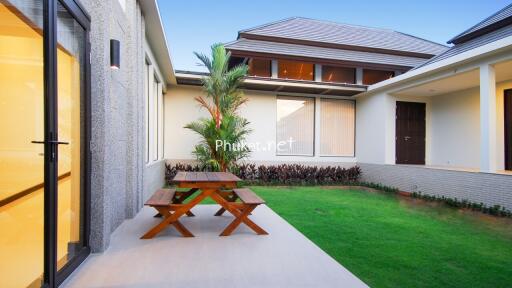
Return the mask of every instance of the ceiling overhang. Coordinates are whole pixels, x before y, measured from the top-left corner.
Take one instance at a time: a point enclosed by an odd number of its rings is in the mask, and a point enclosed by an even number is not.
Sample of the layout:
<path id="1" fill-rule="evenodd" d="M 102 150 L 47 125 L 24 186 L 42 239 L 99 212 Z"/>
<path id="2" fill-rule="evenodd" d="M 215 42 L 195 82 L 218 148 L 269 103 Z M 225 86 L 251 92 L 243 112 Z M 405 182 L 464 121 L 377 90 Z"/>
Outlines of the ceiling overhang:
<path id="1" fill-rule="evenodd" d="M 325 83 L 310 81 L 291 80 L 255 77 L 247 77 L 241 85 L 243 89 L 273 92 L 290 93 L 339 96 L 349 97 L 366 91 L 366 85 L 343 84 L 329 83 Z M 177 71 L 176 73 L 177 85 L 189 85 L 198 86 L 202 85 L 201 79 L 207 75 L 204 73 Z"/>
<path id="2" fill-rule="evenodd" d="M 437 96 L 478 87 L 480 86 L 480 78 L 479 69 L 476 68 L 471 70 L 460 73 L 455 73 L 449 76 L 412 86 L 393 92 L 392 95 L 403 96 Z M 494 66 L 496 83 L 512 80 L 512 60 L 510 61 L 505 61 L 497 63 Z"/>

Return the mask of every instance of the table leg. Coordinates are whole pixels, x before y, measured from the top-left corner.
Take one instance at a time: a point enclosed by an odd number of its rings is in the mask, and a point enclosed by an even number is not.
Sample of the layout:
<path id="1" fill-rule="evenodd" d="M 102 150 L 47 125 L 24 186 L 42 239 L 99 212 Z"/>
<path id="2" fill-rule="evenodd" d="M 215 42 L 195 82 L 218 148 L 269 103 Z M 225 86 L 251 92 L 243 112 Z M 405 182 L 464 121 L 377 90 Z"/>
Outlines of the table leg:
<path id="1" fill-rule="evenodd" d="M 194 237 L 194 235 L 178 220 L 175 221 L 170 224 L 172 225 L 181 233 L 183 237 Z M 159 217 L 163 217 L 166 218 L 172 216 L 172 212 L 171 214 L 172 208 L 170 207 L 153 207 L 160 213 L 156 214 L 161 216 Z"/>
<path id="2" fill-rule="evenodd" d="M 189 203 L 185 204 L 177 209 L 171 214 L 163 219 L 160 223 L 156 225 L 144 234 L 140 239 L 151 239 L 164 229 L 169 225 L 175 222 L 184 214 L 196 205 L 200 203 L 203 199 L 211 194 L 217 190 L 214 189 L 203 189 L 201 193 L 191 201 Z M 177 227 L 173 224 L 177 229 L 182 229 Z M 189 232 L 191 235 L 193 234 Z M 180 226 L 180 224 L 177 225 Z"/>
<path id="3" fill-rule="evenodd" d="M 193 188 L 189 190 L 184 192 L 176 192 L 176 193 L 178 197 L 175 196 L 175 199 L 173 199 L 173 203 L 176 204 L 182 204 L 183 202 L 197 191 L 200 190 L 197 188 Z M 188 211 L 186 212 L 187 216 L 191 217 L 196 216 L 190 211 Z"/>
<path id="4" fill-rule="evenodd" d="M 243 218 L 242 216 L 243 212 L 233 206 L 226 200 L 221 196 L 216 193 L 214 193 L 209 196 L 213 199 L 219 204 L 226 210 L 233 214 L 237 219 L 234 220 L 237 221 L 241 221 L 253 230 L 259 235 L 268 235 L 268 233 L 247 217 L 254 208 L 245 210 L 246 209 L 242 209 L 242 210 L 247 212 L 247 216 L 246 214 Z M 224 236 L 221 232 L 220 236 Z M 233 229 L 236 228 L 237 224 Z"/>
<path id="5" fill-rule="evenodd" d="M 235 202 L 238 198 L 238 196 L 234 193 L 231 194 L 231 195 L 226 198 L 228 199 L 224 198 L 229 202 Z M 222 207 L 213 215 L 216 216 L 222 216 L 226 209 Z"/>
<path id="6" fill-rule="evenodd" d="M 248 219 L 247 218 L 251 211 L 255 209 L 257 205 L 246 205 L 242 210 L 239 216 L 228 225 L 220 235 L 221 236 L 228 236 L 241 224 L 244 219 Z"/>

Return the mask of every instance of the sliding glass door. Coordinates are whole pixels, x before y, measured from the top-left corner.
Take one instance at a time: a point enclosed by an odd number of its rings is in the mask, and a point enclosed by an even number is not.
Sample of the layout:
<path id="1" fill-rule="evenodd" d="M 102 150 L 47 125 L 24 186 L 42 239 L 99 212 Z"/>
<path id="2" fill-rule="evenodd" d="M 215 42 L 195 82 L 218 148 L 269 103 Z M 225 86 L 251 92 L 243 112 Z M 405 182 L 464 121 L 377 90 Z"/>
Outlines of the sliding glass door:
<path id="1" fill-rule="evenodd" d="M 0 92 L 0 287 L 54 287 L 64 279 L 89 253 L 87 238 L 88 232 L 88 132 L 89 111 L 88 106 L 89 76 L 87 40 L 89 23 L 79 6 L 74 1 L 40 0 L 0 0 Z"/>
<path id="2" fill-rule="evenodd" d="M 43 3 L 32 2 L 31 5 L 17 6 L 1 1 L 0 6 L 0 155 L 0 282 L 0 287 L 36 287 L 40 285 L 43 274 L 44 234 L 44 147 L 30 142 L 34 140 L 44 139 L 44 84 L 43 33 L 42 29 Z"/>
<path id="3" fill-rule="evenodd" d="M 57 265 L 60 269 L 81 251 L 83 246 L 82 211 L 82 205 L 84 197 L 84 152 L 84 129 L 85 117 L 83 109 L 84 105 L 85 61 L 85 31 L 65 8 L 59 3 L 57 9 L 58 13 L 57 22 L 57 37 L 59 45 L 57 51 L 57 96 L 58 136 L 63 143 L 58 146 L 58 213 L 57 230 L 58 234 L 57 241 Z"/>

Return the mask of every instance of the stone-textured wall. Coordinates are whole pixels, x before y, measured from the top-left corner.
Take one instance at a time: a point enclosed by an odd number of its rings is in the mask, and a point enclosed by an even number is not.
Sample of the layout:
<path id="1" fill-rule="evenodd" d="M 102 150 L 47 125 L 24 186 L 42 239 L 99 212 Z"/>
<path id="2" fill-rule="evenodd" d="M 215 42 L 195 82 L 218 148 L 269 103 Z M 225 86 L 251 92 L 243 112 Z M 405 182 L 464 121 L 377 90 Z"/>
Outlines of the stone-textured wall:
<path id="1" fill-rule="evenodd" d="M 143 156 L 145 132 L 144 125 L 143 69 L 144 49 L 144 23 L 140 8 L 136 0 L 128 0 L 124 10 L 117 0 L 82 0 L 83 5 L 91 17 L 91 30 L 90 34 L 91 50 L 91 70 L 92 134 L 91 151 L 92 155 L 91 212 L 91 230 L 90 241 L 93 252 L 100 252 L 108 247 L 110 235 L 125 219 L 133 217 L 142 206 L 145 168 Z M 118 39 L 121 44 L 121 68 L 117 70 L 110 69 L 110 39 Z"/>
<path id="2" fill-rule="evenodd" d="M 500 205 L 512 211 L 512 175 L 491 174 L 485 173 L 457 171 L 430 168 L 421 166 L 387 165 L 376 164 L 358 163 L 362 170 L 362 181 L 375 183 L 379 183 L 386 186 L 398 188 L 400 190 L 408 192 L 420 192 L 424 194 L 454 198 L 461 200 L 465 199 L 477 203 L 483 203 L 489 206 Z"/>

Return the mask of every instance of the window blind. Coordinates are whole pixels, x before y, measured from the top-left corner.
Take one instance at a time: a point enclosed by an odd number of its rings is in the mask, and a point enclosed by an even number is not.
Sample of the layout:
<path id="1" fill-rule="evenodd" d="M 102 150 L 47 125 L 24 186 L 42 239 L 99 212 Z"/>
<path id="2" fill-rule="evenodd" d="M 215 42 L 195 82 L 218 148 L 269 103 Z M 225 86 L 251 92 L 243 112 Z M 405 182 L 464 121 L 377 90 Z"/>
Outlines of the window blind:
<path id="1" fill-rule="evenodd" d="M 355 126 L 355 106 L 354 101 L 347 100 L 329 99 L 322 98 L 320 101 L 320 152 L 321 156 L 354 156 Z"/>
<path id="2" fill-rule="evenodd" d="M 312 156 L 314 152 L 314 116 L 315 110 L 314 105 L 314 98 L 302 97 L 287 97 L 281 96 L 277 98 L 277 144 L 285 142 L 285 144 L 276 147 L 277 155 L 297 155 Z"/>

